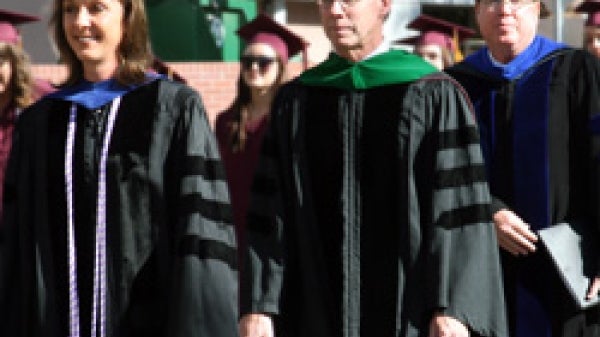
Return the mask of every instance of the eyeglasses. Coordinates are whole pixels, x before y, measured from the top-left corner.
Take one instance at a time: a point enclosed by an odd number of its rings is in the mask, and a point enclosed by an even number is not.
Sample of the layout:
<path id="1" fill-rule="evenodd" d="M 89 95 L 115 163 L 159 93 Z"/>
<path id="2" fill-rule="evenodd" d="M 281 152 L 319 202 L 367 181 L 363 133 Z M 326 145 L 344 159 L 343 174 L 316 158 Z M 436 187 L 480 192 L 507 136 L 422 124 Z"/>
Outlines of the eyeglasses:
<path id="1" fill-rule="evenodd" d="M 240 58 L 240 62 L 243 70 L 248 70 L 252 69 L 253 64 L 257 64 L 260 72 L 265 72 L 267 69 L 276 59 L 275 57 L 263 56 L 249 55 L 245 55 Z"/>
<path id="2" fill-rule="evenodd" d="M 514 8 L 519 8 L 538 1 L 539 0 L 479 0 L 482 4 L 488 7 L 498 7 L 501 5 L 505 4 L 509 4 Z"/>
<path id="3" fill-rule="evenodd" d="M 342 7 L 346 8 L 347 7 L 351 7 L 358 3 L 358 2 L 362 0 L 316 0 L 316 3 L 320 6 L 324 6 L 328 7 L 332 6 L 335 2 L 339 3 Z"/>

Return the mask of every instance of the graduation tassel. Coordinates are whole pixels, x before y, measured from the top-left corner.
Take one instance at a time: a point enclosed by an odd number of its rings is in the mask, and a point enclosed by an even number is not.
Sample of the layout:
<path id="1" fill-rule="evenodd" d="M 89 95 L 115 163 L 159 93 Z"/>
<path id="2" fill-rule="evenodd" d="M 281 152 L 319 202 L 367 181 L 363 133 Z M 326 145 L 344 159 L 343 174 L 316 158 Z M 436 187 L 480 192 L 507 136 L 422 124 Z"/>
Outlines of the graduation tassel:
<path id="1" fill-rule="evenodd" d="M 464 58 L 464 57 L 460 49 L 459 36 L 458 31 L 457 29 L 453 29 L 453 34 L 452 38 L 454 53 L 454 61 L 458 63 L 459 62 L 461 62 Z"/>

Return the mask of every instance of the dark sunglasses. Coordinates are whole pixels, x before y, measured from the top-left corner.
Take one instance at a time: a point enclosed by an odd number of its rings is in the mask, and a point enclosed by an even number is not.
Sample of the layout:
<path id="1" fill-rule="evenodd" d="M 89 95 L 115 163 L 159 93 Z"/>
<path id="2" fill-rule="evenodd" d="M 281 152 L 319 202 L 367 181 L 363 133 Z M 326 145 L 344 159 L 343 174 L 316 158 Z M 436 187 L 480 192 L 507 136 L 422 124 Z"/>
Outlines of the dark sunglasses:
<path id="1" fill-rule="evenodd" d="M 240 58 L 240 62 L 244 70 L 250 70 L 255 63 L 258 65 L 259 71 L 264 72 L 276 59 L 275 57 L 246 55 Z"/>

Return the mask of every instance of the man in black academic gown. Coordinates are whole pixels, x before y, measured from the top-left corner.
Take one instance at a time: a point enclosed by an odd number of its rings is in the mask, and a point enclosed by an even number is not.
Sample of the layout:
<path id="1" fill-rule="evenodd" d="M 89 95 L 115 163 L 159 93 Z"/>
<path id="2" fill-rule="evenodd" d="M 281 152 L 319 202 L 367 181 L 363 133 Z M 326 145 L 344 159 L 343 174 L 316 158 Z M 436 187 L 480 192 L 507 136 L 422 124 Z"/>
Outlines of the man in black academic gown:
<path id="1" fill-rule="evenodd" d="M 580 223 L 587 227 L 591 237 L 598 237 L 600 226 L 600 160 L 600 63 L 586 51 L 572 49 L 536 34 L 541 6 L 540 1 L 520 0 L 507 3 L 494 0 L 478 0 L 474 8 L 480 32 L 488 45 L 448 71 L 466 88 L 475 107 L 493 200 L 493 216 L 501 249 L 511 337 L 534 337 L 600 336 L 597 309 L 578 311 L 566 291 L 534 231 L 562 222 Z M 600 285 L 600 278 L 593 279 L 600 269 L 596 269 L 588 289 L 588 297 L 593 298 L 597 296 Z"/>
<path id="2" fill-rule="evenodd" d="M 489 216 L 489 195 L 476 127 L 469 101 L 453 80 L 437 71 L 419 57 L 399 50 L 390 50 L 383 40 L 382 27 L 391 7 L 391 0 L 320 0 L 318 4 L 325 31 L 334 48 L 328 59 L 281 89 L 275 101 L 256 174 L 247 225 L 249 245 L 243 283 L 250 291 L 242 294 L 241 336 L 271 336 L 312 337 L 473 336 L 506 336 L 503 296 L 495 234 Z"/>

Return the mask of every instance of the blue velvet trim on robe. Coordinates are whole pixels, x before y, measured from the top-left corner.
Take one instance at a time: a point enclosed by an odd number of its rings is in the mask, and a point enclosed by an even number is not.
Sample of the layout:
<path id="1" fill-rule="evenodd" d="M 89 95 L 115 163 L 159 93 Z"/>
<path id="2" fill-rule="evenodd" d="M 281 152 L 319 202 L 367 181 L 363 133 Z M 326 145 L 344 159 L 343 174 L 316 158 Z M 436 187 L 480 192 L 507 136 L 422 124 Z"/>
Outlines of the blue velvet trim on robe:
<path id="1" fill-rule="evenodd" d="M 113 79 L 97 82 L 91 82 L 84 80 L 73 86 L 65 88 L 50 94 L 46 97 L 53 99 L 62 100 L 76 103 L 90 110 L 98 108 L 110 102 L 117 97 L 122 96 L 142 85 L 130 85 L 126 86 L 120 84 Z M 142 84 L 146 84 L 160 78 L 164 78 L 164 76 L 151 73 L 146 73 L 146 81 Z"/>
<path id="2" fill-rule="evenodd" d="M 549 84 L 551 79 L 554 62 L 547 62 L 539 66 L 536 72 L 519 80 L 515 91 L 513 116 L 513 138 L 514 204 L 516 213 L 522 217 L 535 230 L 546 227 L 550 224 L 549 213 L 549 143 L 548 139 L 549 115 Z M 517 308 L 516 337 L 551 337 L 551 322 L 541 303 L 546 296 L 552 296 L 548 291 L 544 282 L 535 285 L 535 289 L 528 289 L 523 286 L 523 281 L 519 280 L 517 287 Z M 519 277 L 531 278 L 527 270 L 519 270 Z"/>
<path id="3" fill-rule="evenodd" d="M 513 117 L 513 154 L 514 192 L 515 211 L 536 230 L 549 226 L 549 159 L 548 146 L 549 93 L 548 89 L 554 62 L 548 62 L 538 67 L 538 71 L 518 81 L 515 90 Z"/>
<path id="4" fill-rule="evenodd" d="M 565 44 L 559 43 L 538 35 L 534 39 L 528 47 L 510 62 L 501 66 L 496 66 L 489 57 L 489 51 L 487 47 L 481 48 L 464 60 L 478 70 L 495 78 L 510 80 L 514 79 L 520 76 L 534 65 L 545 56 L 558 49 L 565 48 Z"/>
<path id="5" fill-rule="evenodd" d="M 506 65 L 498 66 L 491 61 L 487 48 L 483 48 L 469 57 L 465 61 L 480 71 L 495 78 L 509 81 L 517 79 L 517 85 L 513 102 L 513 147 L 514 211 L 535 229 L 549 226 L 549 161 L 548 154 L 549 84 L 554 63 L 548 62 L 540 66 L 543 70 L 538 69 L 533 75 L 526 72 L 546 55 L 565 46 L 537 35 L 531 45 L 512 61 Z M 551 337 L 551 327 L 549 319 L 540 300 L 548 295 L 543 282 L 535 287 L 535 296 L 520 280 L 517 285 L 516 304 L 517 320 L 515 337 Z M 495 112 L 496 91 L 491 91 L 480 106 L 475 106 L 480 127 L 482 148 L 487 168 L 490 186 L 494 191 L 496 183 L 492 174 L 493 158 L 496 143 L 495 126 Z M 523 271 L 523 276 L 527 277 L 527 271 Z"/>

